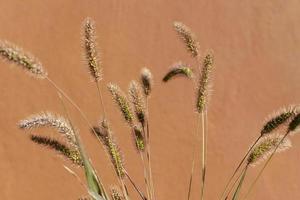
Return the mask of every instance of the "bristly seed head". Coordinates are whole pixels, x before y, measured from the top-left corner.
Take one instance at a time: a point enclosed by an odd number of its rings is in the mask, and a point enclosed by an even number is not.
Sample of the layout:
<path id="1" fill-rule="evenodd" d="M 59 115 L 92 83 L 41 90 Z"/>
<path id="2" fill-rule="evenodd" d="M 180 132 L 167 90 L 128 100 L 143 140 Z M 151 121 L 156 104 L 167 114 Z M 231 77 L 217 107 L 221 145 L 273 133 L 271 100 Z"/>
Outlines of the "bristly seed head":
<path id="1" fill-rule="evenodd" d="M 286 109 L 287 108 L 282 109 L 279 111 L 273 116 L 268 119 L 263 127 L 261 131 L 261 136 L 271 133 L 271 132 L 280 127 L 280 125 L 284 124 L 287 122 L 291 121 L 291 120 L 297 113 L 298 112 L 296 107 L 294 106 L 290 106 L 290 107 Z"/>
<path id="2" fill-rule="evenodd" d="M 124 198 L 121 193 L 119 189 L 117 187 L 113 187 L 112 189 L 111 187 L 111 194 L 112 200 L 123 200 Z"/>
<path id="3" fill-rule="evenodd" d="M 80 153 L 76 148 L 71 149 L 57 140 L 46 137 L 34 135 L 31 135 L 30 138 L 33 142 L 38 144 L 43 145 L 47 147 L 56 151 L 67 158 L 75 164 L 81 166 L 83 166 L 83 162 L 81 158 Z"/>
<path id="4" fill-rule="evenodd" d="M 77 146 L 75 135 L 72 128 L 67 120 L 61 116 L 55 115 L 49 112 L 41 112 L 43 113 L 36 114 L 31 116 L 26 119 L 20 121 L 18 126 L 22 129 L 28 129 L 28 130 L 41 127 L 51 127 L 55 129 L 65 137 L 66 137 L 70 145 Z"/>
<path id="5" fill-rule="evenodd" d="M 143 68 L 141 72 L 141 82 L 143 87 L 144 93 L 147 96 L 149 96 L 151 92 L 153 85 L 153 78 L 152 74 L 148 68 Z"/>
<path id="6" fill-rule="evenodd" d="M 145 138 L 140 127 L 136 126 L 133 128 L 135 141 L 136 147 L 138 151 L 142 151 L 142 153 L 145 149 L 145 144 L 146 146 L 145 139 Z"/>
<path id="7" fill-rule="evenodd" d="M 178 34 L 185 44 L 187 48 L 187 49 L 191 54 L 194 58 L 195 57 L 199 56 L 199 44 L 197 41 L 195 36 L 190 29 L 190 28 L 185 25 L 181 22 L 174 22 L 173 25 L 175 30 Z"/>
<path id="8" fill-rule="evenodd" d="M 125 121 L 131 126 L 133 126 L 133 115 L 128 101 L 126 97 L 119 87 L 117 85 L 113 84 L 109 84 L 108 87 L 108 88 L 111 93 L 114 100 L 118 105 L 120 109 L 122 114 L 123 114 Z"/>
<path id="9" fill-rule="evenodd" d="M 180 62 L 175 64 L 174 64 L 167 74 L 164 76 L 163 81 L 166 82 L 173 78 L 180 76 L 187 77 L 187 78 L 191 78 L 193 77 L 193 73 L 191 68 L 185 64 L 184 64 Z"/>
<path id="10" fill-rule="evenodd" d="M 143 94 L 140 86 L 135 80 L 131 81 L 129 87 L 129 91 L 130 101 L 131 101 L 133 105 L 134 111 L 139 122 L 144 126 L 145 122 L 146 115 L 144 95 Z"/>
<path id="11" fill-rule="evenodd" d="M 34 76 L 34 77 L 43 79 L 47 77 L 47 73 L 44 69 L 42 65 L 38 60 L 28 53 L 26 53 L 20 48 L 15 45 L 8 42 L 1 42 L 0 40 L 0 56 L 5 59 L 16 64 L 17 65 L 22 66 L 29 74 Z"/>
<path id="12" fill-rule="evenodd" d="M 263 138 L 253 149 L 249 155 L 247 161 L 248 165 L 254 166 L 260 162 L 258 161 L 261 161 L 267 159 L 269 157 L 278 145 L 276 152 L 281 152 L 291 147 L 291 142 L 290 140 L 286 138 L 281 142 L 281 141 L 283 138 L 283 136 L 282 135 L 272 134 L 273 135 L 268 135 L 264 137 Z"/>
<path id="13" fill-rule="evenodd" d="M 300 113 L 297 113 L 290 123 L 289 124 L 288 128 L 288 132 L 295 131 L 298 127 L 300 124 Z"/>
<path id="14" fill-rule="evenodd" d="M 198 113 L 199 113 L 203 112 L 206 108 L 208 99 L 208 89 L 211 73 L 211 71 L 213 67 L 213 55 L 209 53 L 209 54 L 206 55 L 204 59 L 202 71 L 199 81 L 197 99 L 196 106 Z"/>
<path id="15" fill-rule="evenodd" d="M 88 18 L 84 21 L 83 30 L 84 28 L 84 34 L 83 40 L 84 44 L 85 56 L 91 74 L 96 83 L 97 82 L 100 80 L 101 80 L 101 70 L 98 52 L 97 51 L 97 47 L 95 29 L 95 23 L 92 19 Z"/>
<path id="16" fill-rule="evenodd" d="M 105 120 L 101 121 L 99 128 L 94 128 L 95 131 L 101 141 L 107 152 L 109 156 L 114 167 L 115 171 L 118 176 L 118 177 L 123 178 L 125 174 L 124 171 L 124 167 L 123 158 L 119 147 L 115 141 L 113 134 L 109 126 L 108 122 L 104 119 Z"/>

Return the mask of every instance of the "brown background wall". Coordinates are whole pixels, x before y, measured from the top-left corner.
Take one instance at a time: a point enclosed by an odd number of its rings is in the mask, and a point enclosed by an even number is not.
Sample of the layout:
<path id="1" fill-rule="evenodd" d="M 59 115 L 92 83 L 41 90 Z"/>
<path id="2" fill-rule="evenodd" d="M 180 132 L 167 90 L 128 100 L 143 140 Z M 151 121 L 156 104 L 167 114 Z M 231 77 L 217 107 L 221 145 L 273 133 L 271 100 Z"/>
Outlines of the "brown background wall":
<path id="1" fill-rule="evenodd" d="M 191 82 L 181 79 L 163 85 L 160 81 L 169 66 L 176 60 L 192 62 L 172 28 L 172 21 L 179 20 L 191 27 L 199 38 L 203 52 L 207 49 L 213 49 L 216 57 L 216 69 L 214 73 L 214 88 L 210 106 L 207 199 L 217 199 L 228 177 L 251 142 L 257 137 L 264 118 L 270 113 L 280 107 L 294 103 L 298 103 L 300 98 L 299 67 L 300 30 L 299 1 L 295 0 L 244 0 L 216 1 L 194 0 L 185 1 L 177 0 L 154 0 L 150 1 L 132 0 L 102 0 L 92 1 L 66 0 L 54 1 L 28 0 L 24 1 L 14 0 L 5 1 L 0 0 L 0 38 L 11 41 L 30 51 L 40 59 L 52 78 L 74 98 L 95 124 L 100 117 L 96 90 L 90 79 L 83 62 L 80 35 L 82 19 L 89 16 L 96 20 L 98 33 L 98 42 L 101 47 L 104 77 L 103 87 L 105 103 L 117 137 L 125 156 L 127 169 L 139 184 L 143 182 L 140 163 L 134 150 L 128 128 L 124 124 L 105 87 L 107 82 L 116 82 L 125 90 L 130 80 L 137 78 L 141 67 L 148 66 L 155 76 L 155 88 L 150 102 L 151 124 L 153 139 L 153 169 L 156 188 L 157 199 L 186 199 L 188 178 L 190 170 L 195 115 L 193 105 L 193 91 Z M 56 199 L 73 200 L 86 193 L 84 188 L 63 168 L 64 164 L 69 165 L 53 153 L 31 143 L 25 134 L 16 127 L 17 121 L 31 114 L 45 109 L 61 113 L 61 107 L 55 91 L 44 81 L 39 81 L 27 76 L 20 70 L 8 63 L 0 62 L 1 125 L 0 138 L 0 199 Z M 300 138 L 296 135 L 293 139 L 294 146 L 290 151 L 277 155 L 251 195 L 251 199 L 295 200 L 300 198 L 299 186 L 300 182 Z M 73 116 L 96 166 L 108 186 L 112 185 L 115 180 L 111 174 L 110 166 L 102 149 L 88 132 L 85 124 L 73 109 Z M 199 197 L 199 175 L 193 193 L 193 200 Z M 44 135 L 50 131 L 42 129 L 36 132 Z M 82 176 L 79 169 L 74 170 Z M 54 136 L 58 134 L 48 133 Z"/>

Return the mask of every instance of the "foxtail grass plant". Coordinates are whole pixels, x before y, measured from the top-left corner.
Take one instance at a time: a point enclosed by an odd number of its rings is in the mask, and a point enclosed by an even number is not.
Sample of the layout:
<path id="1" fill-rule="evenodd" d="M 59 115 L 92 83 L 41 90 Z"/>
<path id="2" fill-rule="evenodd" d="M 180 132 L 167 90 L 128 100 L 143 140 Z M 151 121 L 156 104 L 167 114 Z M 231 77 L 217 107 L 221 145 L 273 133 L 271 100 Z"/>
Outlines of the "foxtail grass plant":
<path id="1" fill-rule="evenodd" d="M 19 128 L 29 133 L 29 138 L 33 143 L 54 151 L 72 165 L 63 167 L 82 184 L 80 177 L 70 168 L 77 167 L 83 170 L 86 181 L 84 185 L 87 194 L 78 199 L 85 200 L 133 200 L 133 195 L 130 191 L 134 191 L 141 200 L 156 200 L 155 188 L 152 171 L 151 154 L 151 141 L 149 103 L 153 88 L 153 76 L 149 68 L 143 68 L 137 81 L 132 79 L 129 85 L 128 94 L 122 91 L 118 85 L 112 83 L 108 84 L 107 88 L 111 95 L 125 122 L 128 126 L 129 132 L 133 139 L 135 149 L 138 157 L 142 161 L 143 168 L 140 173 L 144 176 L 144 183 L 141 187 L 127 171 L 124 162 L 123 154 L 109 123 L 109 117 L 106 112 L 102 94 L 103 82 L 103 68 L 96 39 L 96 29 L 95 22 L 90 18 L 86 18 L 82 26 L 82 45 L 85 64 L 95 85 L 99 99 L 99 116 L 101 116 L 99 124 L 93 125 L 77 103 L 51 78 L 39 60 L 19 47 L 7 41 L 0 42 L 0 56 L 3 60 L 22 68 L 24 72 L 36 78 L 47 81 L 56 91 L 62 106 L 62 114 L 55 114 L 46 110 L 26 118 L 18 122 Z M 195 35 L 190 28 L 181 22 L 174 22 L 173 26 L 177 34 L 194 60 L 194 64 L 179 62 L 173 65 L 161 80 L 164 82 L 175 81 L 177 77 L 183 77 L 194 83 L 195 96 L 196 126 L 194 134 L 196 142 L 200 139 L 200 143 L 194 143 L 193 147 L 191 169 L 187 190 L 187 200 L 190 200 L 194 181 L 194 171 L 199 157 L 201 177 L 198 181 L 201 187 L 198 191 L 200 200 L 205 200 L 208 141 L 208 109 L 212 71 L 215 67 L 213 53 L 209 51 L 201 56 L 199 43 Z M 265 121 L 257 137 L 237 166 L 227 182 L 219 200 L 230 200 L 246 199 L 250 193 L 275 154 L 291 147 L 290 135 L 299 131 L 300 117 L 299 106 L 290 106 L 277 112 Z M 111 163 L 112 172 L 117 180 L 116 186 L 107 190 L 107 186 L 94 166 L 83 143 L 78 129 L 76 129 L 68 110 L 68 106 L 65 101 L 75 108 L 88 126 L 99 143 L 104 149 Z M 263 162 L 263 166 L 241 199 L 244 182 L 250 179 L 248 171 Z M 41 128 L 50 128 L 59 133 L 59 137 L 51 137 L 35 133 Z M 196 149 L 197 145 L 201 148 L 198 158 Z"/>

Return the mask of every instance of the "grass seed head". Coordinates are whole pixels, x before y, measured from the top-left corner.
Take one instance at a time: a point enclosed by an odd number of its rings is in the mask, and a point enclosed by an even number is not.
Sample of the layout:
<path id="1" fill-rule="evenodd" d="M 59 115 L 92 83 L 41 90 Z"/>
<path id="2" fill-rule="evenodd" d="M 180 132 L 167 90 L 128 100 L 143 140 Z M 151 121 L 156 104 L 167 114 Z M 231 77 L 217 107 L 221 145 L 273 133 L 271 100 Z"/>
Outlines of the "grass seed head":
<path id="1" fill-rule="evenodd" d="M 184 77 L 191 78 L 193 77 L 193 73 L 191 68 L 188 66 L 180 62 L 175 64 L 172 67 L 164 77 L 163 80 L 165 82 L 167 82 L 172 79 L 176 77 L 182 76 Z"/>
<path id="2" fill-rule="evenodd" d="M 140 85 L 135 81 L 131 81 L 129 87 L 129 93 L 130 99 L 133 105 L 134 111 L 139 122 L 144 126 L 146 117 L 145 101 L 144 97 L 145 98 L 142 92 Z"/>
<path id="3" fill-rule="evenodd" d="M 113 84 L 109 84 L 108 87 L 108 88 L 112 95 L 113 99 L 117 104 L 120 109 L 121 113 L 122 113 L 124 118 L 127 123 L 131 126 L 133 125 L 133 121 L 134 117 L 131 110 L 130 105 L 125 95 L 117 85 Z"/>
<path id="4" fill-rule="evenodd" d="M 298 128 L 300 124 L 300 113 L 297 113 L 293 118 L 289 124 L 288 128 L 288 132 L 295 131 L 297 128 L 298 130 Z"/>
<path id="5" fill-rule="evenodd" d="M 77 148 L 70 148 L 58 141 L 57 140 L 42 136 L 32 135 L 31 134 L 30 138 L 33 142 L 44 146 L 54 150 L 56 151 L 67 158 L 75 164 L 81 166 L 83 166 L 83 162 L 81 158 L 80 153 Z"/>
<path id="6" fill-rule="evenodd" d="M 38 60 L 28 53 L 26 53 L 20 48 L 15 45 L 8 42 L 1 42 L 0 40 L 0 55 L 2 58 L 15 64 L 22 67 L 26 72 L 34 77 L 43 79 L 47 77 L 47 73 L 44 69 L 42 65 Z"/>
<path id="7" fill-rule="evenodd" d="M 140 127 L 136 126 L 135 125 L 133 132 L 134 130 L 134 135 L 136 147 L 138 151 L 144 151 L 145 149 L 145 138 Z"/>
<path id="8" fill-rule="evenodd" d="M 83 34 L 83 38 L 85 58 L 87 62 L 90 72 L 94 80 L 97 82 L 101 79 L 102 75 L 101 73 L 101 69 L 98 51 L 97 50 L 96 36 L 95 29 L 95 23 L 92 19 L 88 18 L 84 21 L 83 27 L 84 31 Z"/>
<path id="9" fill-rule="evenodd" d="M 111 194 L 112 200 L 123 200 L 124 198 L 120 191 L 120 189 L 116 187 L 112 187 L 114 188 L 111 188 Z"/>
<path id="10" fill-rule="evenodd" d="M 199 56 L 199 44 L 195 36 L 190 29 L 190 28 L 185 25 L 181 22 L 174 22 L 173 25 L 175 30 L 179 36 L 183 41 L 186 46 L 187 50 L 190 52 L 193 57 L 195 57 Z"/>
<path id="11" fill-rule="evenodd" d="M 99 128 L 94 129 L 106 150 L 106 151 L 108 154 L 114 167 L 116 174 L 121 178 L 123 178 L 125 174 L 124 171 L 124 167 L 123 158 L 120 149 L 113 136 L 113 134 L 109 126 L 108 122 L 105 119 L 101 121 Z"/>
<path id="12" fill-rule="evenodd" d="M 260 162 L 268 158 L 273 151 L 274 151 L 277 146 L 278 145 L 279 145 L 276 151 L 277 152 L 281 152 L 291 147 L 291 141 L 287 138 L 285 138 L 281 143 L 281 141 L 283 137 L 282 135 L 272 134 L 273 135 L 268 135 L 264 137 L 263 138 L 260 142 L 256 145 L 255 146 L 251 152 L 248 157 L 247 162 L 249 165 L 254 166 Z"/>
<path id="13" fill-rule="evenodd" d="M 275 130 L 287 122 L 290 122 L 291 120 L 297 113 L 298 112 L 295 106 L 289 106 L 291 107 L 282 109 L 272 116 L 267 120 L 266 121 L 261 131 L 261 135 L 264 136 L 262 135 L 268 134 Z"/>
<path id="14" fill-rule="evenodd" d="M 153 78 L 152 74 L 148 68 L 143 68 L 141 72 L 141 82 L 143 87 L 144 93 L 147 96 L 149 96 L 151 92 L 153 85 Z"/>
<path id="15" fill-rule="evenodd" d="M 210 53 L 208 53 L 205 57 L 203 63 L 202 73 L 201 73 L 199 81 L 198 89 L 196 106 L 198 113 L 199 113 L 203 112 L 206 108 L 208 101 L 209 84 L 211 73 L 213 66 L 213 55 Z"/>
<path id="16" fill-rule="evenodd" d="M 22 129 L 29 130 L 41 127 L 51 127 L 55 129 L 65 137 L 66 137 L 69 144 L 74 145 L 72 146 L 77 146 L 76 142 L 75 135 L 72 128 L 67 120 L 61 116 L 55 115 L 49 112 L 41 112 L 43 113 L 36 114 L 29 117 L 19 122 L 19 127 Z"/>

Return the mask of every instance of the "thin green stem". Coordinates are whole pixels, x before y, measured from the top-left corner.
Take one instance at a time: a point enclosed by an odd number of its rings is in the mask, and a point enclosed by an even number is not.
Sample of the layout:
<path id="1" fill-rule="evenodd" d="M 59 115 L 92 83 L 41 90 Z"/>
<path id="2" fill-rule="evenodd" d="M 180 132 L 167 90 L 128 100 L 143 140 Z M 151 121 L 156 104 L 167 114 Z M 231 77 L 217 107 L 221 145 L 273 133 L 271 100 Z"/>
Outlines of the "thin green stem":
<path id="1" fill-rule="evenodd" d="M 250 148 L 244 156 L 236 168 L 234 172 L 228 181 L 222 194 L 220 200 L 221 200 L 225 197 L 226 193 L 227 190 L 230 185 L 230 184 L 238 171 L 251 151 L 253 148 L 261 138 L 262 137 L 261 134 L 251 146 Z M 233 186 L 230 188 L 230 192 L 232 190 Z"/>
<path id="2" fill-rule="evenodd" d="M 242 187 L 243 183 L 245 179 L 246 173 L 249 165 L 246 165 L 244 169 L 238 185 L 234 194 L 232 200 L 237 200 Z"/>
<path id="3" fill-rule="evenodd" d="M 91 191 L 88 192 L 95 192 L 102 197 L 107 200 L 109 200 L 109 198 L 106 192 L 104 185 L 102 184 L 100 176 L 96 174 L 96 172 L 91 163 L 88 157 L 85 152 L 83 144 L 82 144 L 80 136 L 75 129 L 71 120 L 70 117 L 68 110 L 61 96 L 61 93 L 58 93 L 59 98 L 63 107 L 64 112 L 69 122 L 75 137 L 81 157 L 82 157 L 84 164 L 86 179 L 88 183 L 88 186 Z M 96 186 L 95 184 L 96 181 Z"/>
<path id="4" fill-rule="evenodd" d="M 238 175 L 230 188 L 227 193 L 226 197 L 223 199 L 227 200 L 228 199 L 230 194 L 234 188 L 235 186 L 238 182 L 238 181 L 241 177 L 243 173 L 243 170 L 242 170 L 239 175 Z"/>

